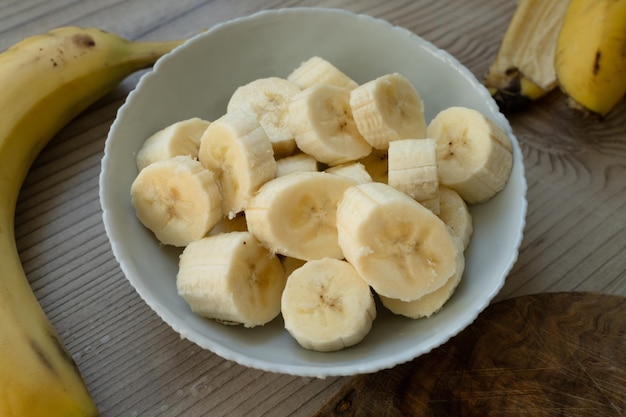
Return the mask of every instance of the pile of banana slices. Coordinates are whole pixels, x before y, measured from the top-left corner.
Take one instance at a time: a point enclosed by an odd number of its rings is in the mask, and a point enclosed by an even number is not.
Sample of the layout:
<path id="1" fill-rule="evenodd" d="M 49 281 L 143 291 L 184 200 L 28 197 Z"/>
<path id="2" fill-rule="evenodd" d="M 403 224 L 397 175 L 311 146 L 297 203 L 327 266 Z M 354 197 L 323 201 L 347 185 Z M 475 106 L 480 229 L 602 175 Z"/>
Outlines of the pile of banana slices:
<path id="1" fill-rule="evenodd" d="M 358 343 L 369 333 L 376 316 L 375 296 L 393 313 L 416 319 L 431 316 L 449 299 L 463 276 L 465 250 L 474 231 L 468 205 L 486 202 L 505 187 L 513 165 L 511 138 L 495 123 L 476 110 L 460 107 L 445 108 L 427 125 L 419 93 L 402 74 L 390 73 L 360 85 L 322 57 L 313 57 L 294 69 L 287 78 L 271 77 L 255 80 L 235 90 L 222 117 L 210 122 L 197 117 L 177 122 L 147 138 L 137 155 L 138 174 L 131 187 L 132 203 L 139 219 L 162 244 L 183 247 L 176 279 L 178 292 L 196 314 L 225 323 L 251 327 L 264 325 L 282 314 L 285 327 L 303 348 L 319 351 L 335 351 Z"/>

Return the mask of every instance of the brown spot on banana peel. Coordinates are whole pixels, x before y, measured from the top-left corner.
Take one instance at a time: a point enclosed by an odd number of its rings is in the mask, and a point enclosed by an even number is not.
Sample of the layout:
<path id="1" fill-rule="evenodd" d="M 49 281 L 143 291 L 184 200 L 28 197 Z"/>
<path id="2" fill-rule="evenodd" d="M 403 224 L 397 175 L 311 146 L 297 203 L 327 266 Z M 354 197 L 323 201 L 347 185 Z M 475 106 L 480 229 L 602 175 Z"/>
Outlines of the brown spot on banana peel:
<path id="1" fill-rule="evenodd" d="M 602 55 L 601 51 L 599 49 L 596 53 L 594 61 L 593 74 L 595 76 L 597 76 L 600 70 L 600 63 Z"/>
<path id="2" fill-rule="evenodd" d="M 70 42 L 77 46 L 80 53 L 80 55 L 75 54 L 70 56 L 66 56 L 66 48 L 63 46 L 56 47 L 56 56 L 51 57 L 49 60 L 53 68 L 62 67 L 67 63 L 69 59 L 75 59 L 83 55 L 96 45 L 95 39 L 90 35 L 86 33 L 76 33 L 65 41 Z M 39 51 L 42 55 L 37 55 L 36 60 L 40 59 L 44 52 L 44 48 L 40 46 Z"/>
<path id="3" fill-rule="evenodd" d="M 72 37 L 72 41 L 78 46 L 82 47 L 91 48 L 96 46 L 96 42 L 95 41 L 90 35 L 82 33 L 77 33 Z"/>
<path id="4" fill-rule="evenodd" d="M 69 365 L 78 373 L 79 370 L 75 362 L 66 349 L 58 337 L 55 331 L 45 324 L 43 325 L 47 327 L 47 335 L 54 346 L 58 355 L 63 361 Z M 49 356 L 37 340 L 29 337 L 29 345 L 41 363 L 46 368 L 55 376 L 59 376 L 58 372 L 54 365 L 54 361 Z"/>

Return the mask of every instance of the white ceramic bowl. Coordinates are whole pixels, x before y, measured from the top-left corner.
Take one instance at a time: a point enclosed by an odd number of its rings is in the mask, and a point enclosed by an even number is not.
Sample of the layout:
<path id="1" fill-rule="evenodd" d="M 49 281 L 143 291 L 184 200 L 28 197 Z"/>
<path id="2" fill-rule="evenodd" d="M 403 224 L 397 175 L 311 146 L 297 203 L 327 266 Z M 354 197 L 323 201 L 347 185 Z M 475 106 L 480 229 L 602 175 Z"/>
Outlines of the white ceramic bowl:
<path id="1" fill-rule="evenodd" d="M 526 208 L 526 185 L 520 147 L 506 119 L 501 115 L 486 89 L 455 59 L 409 31 L 370 17 L 332 9 L 294 8 L 262 12 L 221 24 L 195 37 L 160 60 L 151 72 L 143 77 L 120 110 L 107 138 L 100 179 L 100 193 L 104 224 L 114 253 L 125 275 L 146 303 L 181 336 L 225 358 L 247 366 L 273 372 L 319 377 L 365 373 L 392 367 L 417 357 L 444 343 L 471 323 L 500 290 L 517 257 L 524 227 Z M 358 345 L 333 353 L 320 353 L 301 349 L 284 329 L 281 316 L 264 327 L 247 329 L 237 326 L 226 326 L 194 315 L 176 291 L 175 280 L 179 250 L 162 246 L 137 220 L 130 199 L 130 186 L 136 175 L 135 155 L 146 137 L 171 123 L 195 116 L 213 120 L 224 114 L 229 96 L 237 87 L 257 78 L 271 76 L 286 76 L 302 61 L 314 55 L 325 57 L 358 82 L 364 82 L 389 72 L 399 72 L 408 78 L 420 92 L 424 102 L 427 122 L 443 109 L 454 104 L 477 109 L 497 121 L 509 134 L 513 143 L 514 161 L 512 175 L 506 188 L 488 203 L 472 207 L 475 231 L 466 255 L 466 268 L 463 280 L 453 296 L 440 312 L 428 319 L 411 320 L 392 315 L 380 306 L 371 333 Z"/>

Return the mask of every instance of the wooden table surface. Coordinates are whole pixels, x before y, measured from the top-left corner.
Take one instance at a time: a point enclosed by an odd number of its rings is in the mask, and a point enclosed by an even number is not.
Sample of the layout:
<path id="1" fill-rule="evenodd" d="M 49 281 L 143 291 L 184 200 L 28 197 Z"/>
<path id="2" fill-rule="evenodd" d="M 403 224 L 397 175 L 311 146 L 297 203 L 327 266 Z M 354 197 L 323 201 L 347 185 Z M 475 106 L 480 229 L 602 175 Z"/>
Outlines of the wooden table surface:
<path id="1" fill-rule="evenodd" d="M 130 286 L 114 259 L 102 223 L 98 192 L 98 179 L 106 135 L 118 109 L 141 75 L 136 74 L 61 131 L 35 161 L 24 185 L 17 208 L 16 231 L 20 253 L 34 291 L 74 357 L 103 416 L 311 416 L 351 379 L 347 377 L 316 379 L 268 373 L 239 366 L 183 340 L 153 313 Z M 522 147 L 528 185 L 527 223 L 519 259 L 495 301 L 541 292 L 588 291 L 626 296 L 626 99 L 603 122 L 569 110 L 560 92 L 555 92 L 526 112 L 507 115 Z M 419 0 L 415 1 L 341 0 L 309 1 L 281 0 L 0 0 L 0 51 L 27 36 L 64 25 L 96 26 L 132 39 L 159 40 L 189 37 L 218 23 L 262 9 L 297 6 L 318 6 L 342 8 L 382 18 L 412 31 L 453 54 L 481 80 L 493 58 L 515 7 L 515 0 Z"/>

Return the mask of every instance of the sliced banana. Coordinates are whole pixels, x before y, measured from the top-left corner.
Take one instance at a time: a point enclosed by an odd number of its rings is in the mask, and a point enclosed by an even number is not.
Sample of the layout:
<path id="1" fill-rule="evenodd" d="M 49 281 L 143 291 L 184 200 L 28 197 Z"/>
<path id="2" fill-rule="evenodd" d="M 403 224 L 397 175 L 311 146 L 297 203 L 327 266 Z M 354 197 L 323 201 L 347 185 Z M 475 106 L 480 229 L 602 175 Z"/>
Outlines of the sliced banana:
<path id="1" fill-rule="evenodd" d="M 325 172 L 346 177 L 355 180 L 355 182 L 359 184 L 371 182 L 373 181 L 372 178 L 362 163 L 358 162 L 349 162 L 343 164 L 331 167 L 325 170 Z"/>
<path id="2" fill-rule="evenodd" d="M 411 197 L 429 209 L 435 214 L 439 214 L 439 181 L 436 152 L 436 143 L 434 139 L 427 138 L 425 139 L 404 139 L 390 142 L 388 152 L 388 184 Z"/>
<path id="3" fill-rule="evenodd" d="M 441 183 L 459 193 L 468 204 L 475 204 L 487 201 L 504 188 L 509 178 L 512 167 L 512 147 L 510 139 L 506 133 L 501 127 L 478 111 L 473 109 L 455 106 L 447 108 L 438 113 L 428 126 L 428 136 L 437 139 L 437 158 Z"/>
<path id="4" fill-rule="evenodd" d="M 278 159 L 276 162 L 276 177 L 283 176 L 295 172 L 314 172 L 319 170 L 319 162 L 312 156 L 305 153 L 297 153 L 297 154 Z"/>
<path id="5" fill-rule="evenodd" d="M 136 156 L 136 163 L 139 171 L 151 163 L 162 160 L 165 160 L 180 155 L 189 155 L 197 159 L 200 142 L 200 138 L 211 122 L 196 117 L 174 123 L 159 131 L 150 136 L 142 145 Z"/>
<path id="6" fill-rule="evenodd" d="M 306 260 L 320 259 L 326 257 L 341 259 L 343 254 L 337 242 L 336 211 L 337 204 L 346 189 L 356 183 L 352 179 L 321 172 L 297 172 L 273 179 L 261 187 L 246 209 L 245 214 L 249 230 L 271 251 L 279 254 Z"/>
<path id="7" fill-rule="evenodd" d="M 473 220 L 471 214 L 467 205 L 457 192 L 442 185 L 439 190 L 440 211 L 438 215 L 444 223 L 448 225 L 452 231 L 462 242 L 463 248 L 467 248 L 471 239 L 473 232 Z"/>
<path id="8" fill-rule="evenodd" d="M 369 332 L 377 314 L 372 289 L 390 312 L 415 319 L 430 316 L 439 311 L 457 289 L 465 269 L 465 251 L 474 230 L 468 205 L 486 201 L 505 187 L 512 167 L 511 140 L 501 127 L 477 111 L 462 107 L 445 108 L 426 126 L 421 98 L 409 80 L 395 72 L 360 85 L 322 57 L 311 57 L 285 78 L 267 77 L 239 87 L 230 98 L 226 114 L 212 122 L 195 117 L 175 123 L 147 138 L 136 157 L 139 174 L 131 186 L 132 203 L 141 222 L 164 244 L 183 247 L 176 282 L 178 292 L 196 314 L 225 323 L 252 327 L 267 324 L 282 312 L 286 329 L 306 350 L 336 351 L 360 342 Z"/>
<path id="9" fill-rule="evenodd" d="M 183 251 L 180 257 L 176 283 L 178 292 L 196 314 L 228 324 L 241 324 L 245 327 L 253 327 L 263 325 L 274 319 L 280 312 L 280 302 L 286 279 L 285 274 L 279 259 L 262 246 L 254 236 L 248 232 L 230 232 L 207 237 L 189 244 Z"/>
<path id="10" fill-rule="evenodd" d="M 359 159 L 369 154 L 372 147 L 363 139 L 354 122 L 349 102 L 350 91 L 344 88 L 325 84 L 318 84 L 303 90 L 294 96 L 289 106 L 289 125 L 294 135 L 298 148 L 314 157 L 320 162 L 330 165 L 337 165 L 342 163 Z"/>
<path id="11" fill-rule="evenodd" d="M 222 218 L 221 197 L 215 176 L 189 155 L 184 155 L 152 163 L 141 170 L 131 185 L 131 200 L 137 216 L 143 225 L 153 232 L 161 243 L 181 247 L 205 236 Z"/>
<path id="12" fill-rule="evenodd" d="M 293 82 L 303 90 L 314 85 L 321 84 L 326 84 L 338 86 L 351 90 L 359 86 L 356 82 L 328 61 L 318 56 L 314 56 L 300 64 L 286 79 Z"/>
<path id="13" fill-rule="evenodd" d="M 287 123 L 289 102 L 294 95 L 300 92 L 300 88 L 294 83 L 280 77 L 268 77 L 257 79 L 237 88 L 231 97 L 227 105 L 227 112 L 231 112 L 237 109 L 242 109 L 250 111 L 256 116 L 258 122 L 262 126 L 271 142 L 276 157 L 291 155 L 296 149 L 295 139 Z"/>
<path id="14" fill-rule="evenodd" d="M 326 258 L 320 260 L 310 261 L 292 272 L 287 281 L 281 300 L 281 306 L 285 327 L 300 345 L 307 349 L 323 352 L 336 351 L 357 344 L 368 334 L 376 315 L 376 309 L 374 299 L 369 287 L 350 264 L 340 260 Z"/>
<path id="15" fill-rule="evenodd" d="M 388 183 L 388 150 L 384 150 L 372 149 L 371 153 L 358 161 L 363 165 L 372 178 L 374 182 Z"/>
<path id="16" fill-rule="evenodd" d="M 353 90 L 351 94 L 350 103 L 352 109 L 354 120 L 361 134 L 374 148 L 383 150 L 388 148 L 389 142 L 400 139 L 413 138 L 418 139 L 426 137 L 426 125 L 422 101 L 419 94 L 408 79 L 397 73 L 392 73 L 380 77 L 361 85 Z"/>
<path id="17" fill-rule="evenodd" d="M 447 226 L 432 212 L 405 194 L 386 184 L 374 182 L 348 188 L 338 205 L 337 214 L 338 241 L 347 261 L 353 265 L 365 281 L 380 295 L 405 301 L 412 301 L 438 289 L 455 273 L 458 247 L 452 234 Z"/>
<path id="18" fill-rule="evenodd" d="M 222 194 L 222 209 L 225 215 L 232 218 L 246 207 L 248 201 L 261 185 L 275 176 L 276 170 L 276 165 L 271 144 L 265 132 L 256 119 L 252 114 L 243 110 L 238 110 L 227 113 L 216 120 L 207 128 L 202 137 L 198 156 L 201 163 L 216 174 Z"/>
<path id="19" fill-rule="evenodd" d="M 385 307 L 395 314 L 402 315 L 414 319 L 425 317 L 429 317 L 440 310 L 450 298 L 461 281 L 465 265 L 465 257 L 463 251 L 459 250 L 457 254 L 457 258 L 456 271 L 446 282 L 442 287 L 413 301 L 403 301 L 382 296 L 378 296 Z"/>

